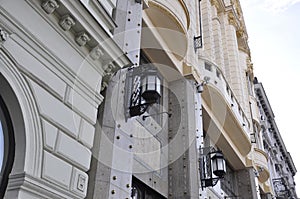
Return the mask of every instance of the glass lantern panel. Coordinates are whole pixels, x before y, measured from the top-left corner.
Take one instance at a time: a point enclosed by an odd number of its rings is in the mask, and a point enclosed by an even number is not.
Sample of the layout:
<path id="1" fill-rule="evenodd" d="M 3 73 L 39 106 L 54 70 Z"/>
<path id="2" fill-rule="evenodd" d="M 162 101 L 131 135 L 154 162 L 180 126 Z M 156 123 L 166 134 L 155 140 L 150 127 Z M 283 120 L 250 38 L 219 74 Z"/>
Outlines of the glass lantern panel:
<path id="1" fill-rule="evenodd" d="M 148 85 L 146 86 L 148 86 L 147 90 L 156 90 L 155 88 L 156 84 L 155 86 L 156 81 L 154 80 L 156 80 L 156 76 L 148 76 Z"/>
<path id="2" fill-rule="evenodd" d="M 141 84 L 142 88 L 141 91 L 142 93 L 146 91 L 147 89 L 147 77 L 146 77 L 142 79 L 142 86 Z"/>
<path id="3" fill-rule="evenodd" d="M 161 94 L 161 80 L 157 77 L 156 76 L 156 80 L 157 88 L 156 89 L 160 96 Z"/>

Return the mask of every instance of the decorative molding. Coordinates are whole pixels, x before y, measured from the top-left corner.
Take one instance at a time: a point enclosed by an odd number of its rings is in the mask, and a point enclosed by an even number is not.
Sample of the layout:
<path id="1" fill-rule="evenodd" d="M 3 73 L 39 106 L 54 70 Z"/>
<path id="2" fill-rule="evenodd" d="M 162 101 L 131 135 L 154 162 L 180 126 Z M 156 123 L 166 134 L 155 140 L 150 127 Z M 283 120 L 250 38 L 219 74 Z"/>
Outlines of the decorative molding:
<path id="1" fill-rule="evenodd" d="M 60 19 L 59 24 L 64 31 L 67 31 L 71 29 L 71 27 L 75 25 L 75 19 L 74 19 L 68 14 L 65 15 Z"/>
<path id="2" fill-rule="evenodd" d="M 220 4 L 219 4 L 218 0 L 210 0 L 212 6 L 215 6 L 218 12 L 219 12 L 220 8 Z"/>
<path id="3" fill-rule="evenodd" d="M 229 24 L 234 26 L 236 29 L 238 27 L 238 23 L 237 19 L 235 15 L 232 11 L 229 11 L 228 14 L 228 20 Z"/>
<path id="4" fill-rule="evenodd" d="M 99 58 L 104 56 L 104 54 L 103 49 L 99 46 L 95 46 L 97 47 L 94 47 L 90 53 L 91 58 L 94 60 L 100 59 Z"/>
<path id="5" fill-rule="evenodd" d="M 52 14 L 59 6 L 58 2 L 55 0 L 45 0 L 47 1 L 43 1 L 41 5 L 44 11 L 48 14 Z"/>
<path id="6" fill-rule="evenodd" d="M 1 26 L 0 28 L 0 44 L 4 42 L 8 39 L 9 35 L 7 31 L 5 31 Z"/>
<path id="7" fill-rule="evenodd" d="M 90 36 L 85 32 L 80 32 L 75 38 L 76 43 L 80 46 L 82 46 L 86 45 L 87 42 L 91 40 Z"/>
<path id="8" fill-rule="evenodd" d="M 109 82 L 114 74 L 120 69 L 118 68 L 120 67 L 116 66 L 113 62 L 108 64 L 103 67 L 105 73 L 102 80 L 101 91 L 102 91 L 108 86 Z"/>

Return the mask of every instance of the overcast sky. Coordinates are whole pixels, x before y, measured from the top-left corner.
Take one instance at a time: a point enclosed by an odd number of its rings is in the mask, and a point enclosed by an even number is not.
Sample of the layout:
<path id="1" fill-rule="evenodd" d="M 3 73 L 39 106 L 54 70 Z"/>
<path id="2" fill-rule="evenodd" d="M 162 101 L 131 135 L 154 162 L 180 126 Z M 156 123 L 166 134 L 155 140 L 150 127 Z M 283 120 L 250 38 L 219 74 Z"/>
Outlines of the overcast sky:
<path id="1" fill-rule="evenodd" d="M 262 82 L 275 115 L 275 120 L 284 141 L 287 149 L 291 154 L 298 171 L 296 175 L 296 188 L 298 197 L 300 197 L 300 128 L 299 130 L 300 122 L 300 93 L 300 26 L 300 0 L 240 0 L 242 7 L 248 33 L 249 37 L 249 45 L 251 50 L 252 60 L 254 64 L 254 72 L 260 82 Z"/>

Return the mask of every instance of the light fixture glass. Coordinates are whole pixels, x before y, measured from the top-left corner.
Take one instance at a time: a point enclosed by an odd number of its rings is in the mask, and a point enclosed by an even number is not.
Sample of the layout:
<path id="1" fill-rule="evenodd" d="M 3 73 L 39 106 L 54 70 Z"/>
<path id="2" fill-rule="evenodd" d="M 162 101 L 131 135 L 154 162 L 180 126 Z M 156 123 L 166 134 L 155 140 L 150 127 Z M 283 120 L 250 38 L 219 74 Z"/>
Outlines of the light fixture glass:
<path id="1" fill-rule="evenodd" d="M 145 71 L 145 74 L 143 74 L 142 79 L 142 89 L 141 87 L 142 92 L 142 96 L 146 101 L 147 102 L 156 102 L 161 96 L 161 81 L 158 75 L 158 74 L 157 70 L 150 70 L 152 69 Z"/>
<path id="2" fill-rule="evenodd" d="M 219 177 L 223 177 L 226 173 L 226 165 L 224 157 L 222 153 L 220 152 L 217 152 L 213 153 L 213 155 L 211 159 L 212 163 L 212 168 L 213 174 Z"/>

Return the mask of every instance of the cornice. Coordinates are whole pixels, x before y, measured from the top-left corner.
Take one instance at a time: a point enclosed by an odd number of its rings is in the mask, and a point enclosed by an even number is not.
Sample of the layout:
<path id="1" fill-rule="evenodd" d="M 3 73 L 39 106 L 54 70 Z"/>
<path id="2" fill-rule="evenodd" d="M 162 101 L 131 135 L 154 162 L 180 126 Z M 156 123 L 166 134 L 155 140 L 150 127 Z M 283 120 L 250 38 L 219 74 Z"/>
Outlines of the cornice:
<path id="1" fill-rule="evenodd" d="M 36 1 L 30 0 L 26 0 L 33 7 L 44 17 L 55 27 L 57 27 L 57 30 L 61 29 L 61 34 L 71 40 L 74 47 L 76 46 L 77 50 L 81 51 L 81 54 L 94 63 L 93 65 L 97 71 L 100 71 L 103 76 L 103 81 L 109 81 L 110 77 L 119 69 L 130 64 L 129 60 L 117 44 L 113 41 L 111 37 L 91 15 L 89 14 L 81 3 L 76 1 L 62 0 L 40 0 Z M 106 72 L 105 68 L 111 68 L 110 72 Z M 103 86 L 108 84 L 103 82 Z"/>

